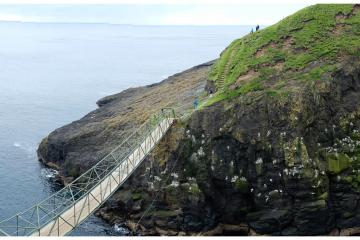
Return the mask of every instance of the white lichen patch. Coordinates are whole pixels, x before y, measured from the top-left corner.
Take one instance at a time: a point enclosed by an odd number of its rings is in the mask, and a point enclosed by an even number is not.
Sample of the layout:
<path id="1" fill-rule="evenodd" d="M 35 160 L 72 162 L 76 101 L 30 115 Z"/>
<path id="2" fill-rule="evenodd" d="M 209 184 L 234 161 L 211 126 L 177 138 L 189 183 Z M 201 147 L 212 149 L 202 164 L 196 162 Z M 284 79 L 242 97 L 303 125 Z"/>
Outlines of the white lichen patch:
<path id="1" fill-rule="evenodd" d="M 174 187 L 178 187 L 179 186 L 179 182 L 174 180 L 173 180 L 170 185 L 170 186 Z"/>
<path id="2" fill-rule="evenodd" d="M 202 147 L 200 147 L 197 152 L 198 156 L 204 156 L 205 154 L 205 153 Z"/>
<path id="3" fill-rule="evenodd" d="M 247 182 L 247 179 L 243 176 L 239 179 L 243 182 Z"/>
<path id="4" fill-rule="evenodd" d="M 150 190 L 154 190 L 154 183 L 152 182 L 148 182 L 148 187 Z"/>
<path id="5" fill-rule="evenodd" d="M 319 187 L 321 184 L 321 180 L 318 181 L 316 186 Z"/>
<path id="6" fill-rule="evenodd" d="M 268 130 L 266 135 L 268 138 L 271 134 L 271 130 Z"/>
<path id="7" fill-rule="evenodd" d="M 197 180 L 193 177 L 187 177 L 187 181 L 190 182 L 194 182 Z"/>
<path id="8" fill-rule="evenodd" d="M 263 162 L 262 158 L 260 156 L 255 162 L 255 164 L 262 164 Z"/>
<path id="9" fill-rule="evenodd" d="M 235 175 L 235 176 L 232 177 L 231 182 L 233 182 L 234 183 L 239 177 Z"/>

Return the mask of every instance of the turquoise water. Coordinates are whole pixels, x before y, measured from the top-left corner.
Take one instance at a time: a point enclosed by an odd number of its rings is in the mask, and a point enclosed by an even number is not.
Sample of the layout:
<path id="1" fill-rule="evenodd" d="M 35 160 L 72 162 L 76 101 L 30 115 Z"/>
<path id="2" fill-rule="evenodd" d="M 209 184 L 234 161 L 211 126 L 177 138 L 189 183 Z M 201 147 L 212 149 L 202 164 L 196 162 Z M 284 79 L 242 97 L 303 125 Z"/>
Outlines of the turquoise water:
<path id="1" fill-rule="evenodd" d="M 53 130 L 79 118 L 96 108 L 95 102 L 102 97 L 132 87 L 144 85 L 160 81 L 168 76 L 193 66 L 216 58 L 223 49 L 234 39 L 246 34 L 251 27 L 239 26 L 200 27 L 170 26 L 138 26 L 95 24 L 54 24 L 8 23 L 2 22 L 0 26 L 0 171 L 0 220 L 10 216 L 31 206 L 38 201 L 45 198 L 58 189 L 51 179 L 51 173 L 38 163 L 36 150 L 40 140 Z M 115 235 L 111 227 L 94 216 L 72 234 L 76 235 Z"/>

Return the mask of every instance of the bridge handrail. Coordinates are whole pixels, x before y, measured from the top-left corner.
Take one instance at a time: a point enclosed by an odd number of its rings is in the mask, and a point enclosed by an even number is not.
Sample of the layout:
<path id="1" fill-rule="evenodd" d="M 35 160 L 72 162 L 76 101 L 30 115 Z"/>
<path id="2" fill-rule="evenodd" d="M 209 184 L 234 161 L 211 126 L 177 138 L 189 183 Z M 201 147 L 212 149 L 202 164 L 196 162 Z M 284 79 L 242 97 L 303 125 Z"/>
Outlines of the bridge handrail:
<path id="1" fill-rule="evenodd" d="M 151 130 L 164 120 L 166 118 L 176 118 L 174 109 L 170 108 L 164 108 L 158 113 L 149 118 L 108 154 L 103 157 L 100 161 L 73 181 L 60 190 L 33 206 L 15 215 L 0 222 L 0 234 L 9 235 L 3 228 L 16 228 L 15 232 L 9 233 L 19 235 L 19 230 L 23 230 L 25 235 L 29 235 L 52 221 L 53 217 L 58 216 L 70 208 L 75 204 L 77 199 L 80 199 L 85 196 L 94 189 L 97 185 L 96 183 L 100 182 L 112 173 L 112 171 L 117 167 L 131 155 L 131 150 L 136 148 L 143 141 L 138 141 L 144 139 L 151 134 Z M 54 208 L 50 208 L 51 212 L 46 206 L 52 203 L 53 199 Z M 25 222 L 25 226 L 19 225 L 19 220 Z M 56 199 L 63 201 L 59 204 L 56 207 Z M 117 150 L 121 150 L 120 155 L 116 158 Z M 122 147 L 127 144 L 130 146 L 126 147 L 124 153 Z M 104 170 L 100 164 L 107 163 Z M 95 170 L 99 170 L 100 175 L 105 174 L 101 178 Z M 3 225 L 9 222 L 15 225 Z M 141 134 L 143 130 L 145 130 L 144 135 Z M 133 139 L 137 134 L 138 138 Z M 91 175 L 95 173 L 96 177 Z M 85 186 L 81 187 L 85 182 Z M 27 214 L 31 214 L 30 218 Z M 95 177 L 95 180 L 91 179 Z M 37 221 L 34 224 L 33 221 Z"/>

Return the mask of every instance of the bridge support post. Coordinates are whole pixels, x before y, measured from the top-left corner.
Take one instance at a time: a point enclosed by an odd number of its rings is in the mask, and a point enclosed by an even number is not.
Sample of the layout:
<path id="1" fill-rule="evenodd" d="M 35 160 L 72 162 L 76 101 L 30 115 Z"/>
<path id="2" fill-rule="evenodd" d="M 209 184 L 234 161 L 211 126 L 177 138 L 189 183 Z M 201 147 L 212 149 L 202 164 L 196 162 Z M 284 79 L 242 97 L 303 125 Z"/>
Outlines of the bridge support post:
<path id="1" fill-rule="evenodd" d="M 62 236 L 67 234 L 84 221 L 110 197 L 130 176 L 147 156 L 160 140 L 172 124 L 174 119 L 170 118 L 171 114 L 175 114 L 174 111 L 163 111 L 159 114 L 149 119 L 112 151 L 86 172 L 62 189 L 38 204 L 29 209 L 10 218 L 0 222 L 0 235 L 31 235 L 35 236 L 50 235 Z M 9 227 L 11 230 L 7 234 Z"/>

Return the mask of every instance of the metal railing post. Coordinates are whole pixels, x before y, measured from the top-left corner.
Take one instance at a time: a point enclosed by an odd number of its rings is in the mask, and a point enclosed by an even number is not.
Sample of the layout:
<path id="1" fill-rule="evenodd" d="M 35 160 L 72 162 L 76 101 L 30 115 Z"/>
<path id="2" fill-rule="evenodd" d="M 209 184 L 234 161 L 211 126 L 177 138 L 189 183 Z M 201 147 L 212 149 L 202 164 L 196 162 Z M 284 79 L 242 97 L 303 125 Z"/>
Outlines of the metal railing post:
<path id="1" fill-rule="evenodd" d="M 17 231 L 17 236 L 19 236 L 19 215 L 18 214 L 16 215 L 17 221 L 17 230 L 16 233 Z"/>
<path id="2" fill-rule="evenodd" d="M 11 235 L 15 235 L 14 228 L 14 221 L 16 221 L 16 236 L 23 235 L 40 235 L 48 233 L 51 235 L 56 235 L 55 228 L 57 226 L 57 235 L 63 235 L 71 231 L 66 225 L 60 230 L 60 219 L 66 213 L 74 217 L 74 225 L 72 229 L 82 222 L 97 208 L 114 193 L 117 188 L 122 184 L 147 156 L 164 135 L 171 125 L 172 121 L 176 116 L 175 110 L 171 108 L 165 108 L 149 118 L 137 129 L 129 135 L 116 147 L 91 168 L 65 187 L 39 203 L 25 211 L 19 213 L 12 217 L 0 222 L 0 234 L 9 235 L 5 231 L 1 229 L 1 226 L 11 228 Z M 80 215 L 78 215 L 76 204 L 85 199 L 85 201 L 81 206 Z M 98 203 L 93 208 L 90 202 L 90 193 L 94 198 Z M 100 191 L 101 202 L 91 193 L 96 190 L 96 197 Z M 118 171 L 119 175 L 119 182 L 116 181 L 114 174 Z M 61 225 L 62 227 L 70 219 L 61 219 L 66 222 Z M 102 184 L 107 182 L 104 190 Z M 32 216 L 36 213 L 36 218 Z M 111 183 L 113 179 L 115 183 Z"/>

